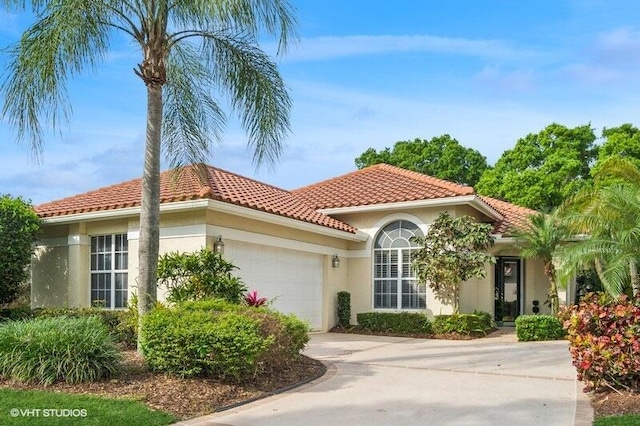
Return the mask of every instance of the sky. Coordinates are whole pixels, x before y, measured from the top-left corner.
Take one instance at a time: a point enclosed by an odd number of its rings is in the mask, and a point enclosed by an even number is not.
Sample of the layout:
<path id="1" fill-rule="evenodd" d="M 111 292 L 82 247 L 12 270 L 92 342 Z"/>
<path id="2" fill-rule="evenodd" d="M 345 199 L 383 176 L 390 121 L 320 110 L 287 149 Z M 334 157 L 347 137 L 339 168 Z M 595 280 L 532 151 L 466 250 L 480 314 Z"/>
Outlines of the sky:
<path id="1" fill-rule="evenodd" d="M 441 0 L 292 0 L 297 9 L 299 42 L 277 61 L 292 98 L 291 127 L 282 156 L 275 164 L 256 167 L 246 146 L 248 138 L 235 120 L 228 123 L 222 143 L 214 147 L 209 164 L 286 189 L 294 189 L 355 170 L 354 159 L 370 147 L 381 150 L 399 141 L 449 134 L 467 147 L 479 150 L 491 165 L 518 140 L 555 122 L 571 127 L 590 124 L 596 132 L 625 123 L 640 124 L 640 11 L 635 0 Z M 69 122 L 55 133 L 48 130 L 39 162 L 34 159 L 28 146 L 16 143 L 16 133 L 6 118 L 0 119 L 0 193 L 21 196 L 35 204 L 58 199 L 141 176 L 146 112 L 145 86 L 132 71 L 141 56 L 130 41 L 115 37 L 112 50 L 98 68 L 69 80 L 68 87 L 73 113 Z M 0 10 L 0 49 L 16 42 L 33 20 L 28 14 Z M 263 40 L 262 46 L 266 52 L 275 52 L 273 41 Z M 0 53 L 0 75 L 6 67 L 7 56 Z"/>

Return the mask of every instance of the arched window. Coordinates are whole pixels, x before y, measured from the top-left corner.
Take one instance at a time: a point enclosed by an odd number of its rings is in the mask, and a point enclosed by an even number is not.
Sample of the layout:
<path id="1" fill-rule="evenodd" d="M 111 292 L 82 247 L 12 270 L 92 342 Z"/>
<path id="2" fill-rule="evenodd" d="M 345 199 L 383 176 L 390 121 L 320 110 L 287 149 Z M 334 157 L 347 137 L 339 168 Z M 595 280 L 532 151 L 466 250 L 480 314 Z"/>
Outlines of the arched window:
<path id="1" fill-rule="evenodd" d="M 426 309 L 426 287 L 418 285 L 411 264 L 411 252 L 420 246 L 410 240 L 415 236 L 423 237 L 423 233 L 415 224 L 405 220 L 400 220 L 388 224 L 380 231 L 375 240 L 373 257 L 374 269 L 373 289 L 374 297 L 374 309 Z"/>

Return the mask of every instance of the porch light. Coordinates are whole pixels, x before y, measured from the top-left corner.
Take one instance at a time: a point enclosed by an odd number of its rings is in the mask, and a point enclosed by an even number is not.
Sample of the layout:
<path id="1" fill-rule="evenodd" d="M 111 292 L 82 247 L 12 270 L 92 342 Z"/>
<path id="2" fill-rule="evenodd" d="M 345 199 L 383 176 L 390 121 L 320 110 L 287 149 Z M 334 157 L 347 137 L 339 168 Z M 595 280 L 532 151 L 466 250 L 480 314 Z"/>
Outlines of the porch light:
<path id="1" fill-rule="evenodd" d="M 339 268 L 340 264 L 340 260 L 337 254 L 335 254 L 332 259 L 332 267 L 335 268 Z"/>
<path id="2" fill-rule="evenodd" d="M 218 235 L 216 238 L 213 248 L 214 252 L 218 253 L 222 255 L 224 252 L 224 243 L 222 240 L 222 235 Z"/>

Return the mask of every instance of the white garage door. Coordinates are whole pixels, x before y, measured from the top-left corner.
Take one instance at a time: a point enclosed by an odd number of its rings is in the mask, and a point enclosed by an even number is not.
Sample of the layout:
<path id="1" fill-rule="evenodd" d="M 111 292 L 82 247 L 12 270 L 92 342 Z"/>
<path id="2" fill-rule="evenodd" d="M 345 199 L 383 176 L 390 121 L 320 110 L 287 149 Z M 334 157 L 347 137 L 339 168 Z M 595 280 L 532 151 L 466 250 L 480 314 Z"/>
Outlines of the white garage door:
<path id="1" fill-rule="evenodd" d="M 257 290 L 260 297 L 266 297 L 273 302 L 272 306 L 277 310 L 284 313 L 293 313 L 299 317 L 308 321 L 314 331 L 322 328 L 322 256 L 315 254 L 254 244 L 233 242 L 229 245 L 230 250 L 225 249 L 225 256 L 241 269 L 236 271 L 250 291 Z"/>

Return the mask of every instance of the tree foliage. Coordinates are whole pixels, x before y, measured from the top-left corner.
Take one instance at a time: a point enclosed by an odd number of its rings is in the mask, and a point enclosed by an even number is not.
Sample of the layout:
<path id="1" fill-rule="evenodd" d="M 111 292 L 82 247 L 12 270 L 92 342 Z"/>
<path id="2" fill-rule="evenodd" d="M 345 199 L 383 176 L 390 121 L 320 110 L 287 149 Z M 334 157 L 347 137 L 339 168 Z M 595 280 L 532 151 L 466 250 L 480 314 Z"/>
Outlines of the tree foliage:
<path id="1" fill-rule="evenodd" d="M 166 286 L 168 293 L 166 298 L 169 302 L 176 303 L 217 298 L 223 299 L 233 303 L 240 303 L 244 293 L 247 289 L 239 278 L 232 275 L 232 271 L 239 269 L 231 263 L 223 259 L 221 255 L 208 248 L 204 248 L 197 252 L 191 253 L 170 252 L 161 256 L 158 263 L 158 284 Z"/>
<path id="2" fill-rule="evenodd" d="M 369 148 L 355 160 L 356 168 L 361 169 L 375 164 L 384 163 L 415 171 L 442 179 L 465 185 L 474 186 L 488 166 L 485 157 L 476 150 L 462 146 L 458 141 L 447 134 L 427 140 L 417 138 L 412 141 L 400 141 L 395 143 L 392 149 L 386 148 L 378 152 L 373 148 Z"/>
<path id="3" fill-rule="evenodd" d="M 594 179 L 598 173 L 602 168 L 603 164 L 610 158 L 615 157 L 620 157 L 627 160 L 638 168 L 640 168 L 640 130 L 631 124 L 627 123 L 617 127 L 603 129 L 602 136 L 605 140 L 601 147 L 599 148 L 597 161 L 590 171 Z"/>
<path id="4" fill-rule="evenodd" d="M 559 214 L 555 211 L 550 214 L 539 213 L 530 217 L 529 227 L 514 229 L 512 234 L 516 240 L 516 244 L 521 250 L 521 256 L 528 258 L 536 258 L 541 260 L 544 265 L 544 271 L 550 283 L 548 294 L 551 310 L 554 315 L 558 313 L 559 309 L 558 284 L 557 274 L 554 262 L 554 257 L 561 244 L 565 242 L 569 235 L 568 231 L 559 218 Z"/>
<path id="5" fill-rule="evenodd" d="M 602 163 L 595 177 L 594 186 L 583 190 L 567 201 L 563 207 L 564 219 L 573 233 L 586 236 L 562 251 L 560 264 L 562 275 L 565 279 L 583 269 L 595 268 L 606 291 L 616 297 L 629 290 L 636 295 L 640 295 L 640 277 L 638 273 L 638 263 L 640 258 L 640 170 L 629 160 L 618 157 L 612 157 Z"/>
<path id="6" fill-rule="evenodd" d="M 4 194 L 0 199 L 0 305 L 12 303 L 18 297 L 20 287 L 29 279 L 29 268 L 36 240 L 40 232 L 41 223 L 40 219 L 30 204 L 19 197 L 15 198 Z"/>
<path id="7" fill-rule="evenodd" d="M 453 218 L 445 211 L 432 223 L 427 234 L 423 237 L 414 237 L 414 241 L 423 246 L 412 253 L 412 264 L 419 282 L 423 285 L 428 284 L 438 299 L 453 306 L 454 315 L 459 312 L 459 297 L 461 284 L 471 278 L 482 278 L 486 276 L 486 262 L 495 263 L 495 258 L 486 252 L 494 241 L 491 235 L 492 225 L 479 223 L 469 216 L 464 216 Z"/>
<path id="8" fill-rule="evenodd" d="M 522 206 L 541 211 L 550 211 L 581 189 L 590 178 L 590 165 L 597 155 L 597 148 L 594 144 L 595 136 L 592 128 L 588 125 L 569 128 L 555 123 L 548 126 L 537 134 L 530 134 L 518 140 L 514 148 L 503 153 L 496 163 L 494 168 L 486 171 L 474 188 L 481 194 L 501 199 Z"/>

